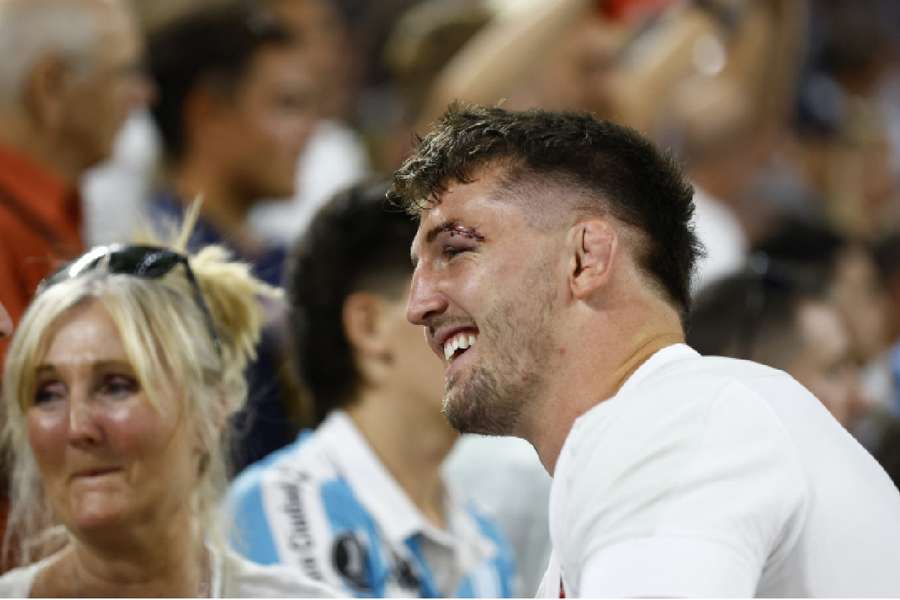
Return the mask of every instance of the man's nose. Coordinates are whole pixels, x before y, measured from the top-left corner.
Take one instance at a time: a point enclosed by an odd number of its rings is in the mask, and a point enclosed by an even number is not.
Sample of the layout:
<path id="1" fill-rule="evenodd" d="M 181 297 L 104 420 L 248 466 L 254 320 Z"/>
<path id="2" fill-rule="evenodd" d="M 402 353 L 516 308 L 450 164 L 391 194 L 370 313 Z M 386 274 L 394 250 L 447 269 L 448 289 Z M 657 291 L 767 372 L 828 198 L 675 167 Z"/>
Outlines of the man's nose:
<path id="1" fill-rule="evenodd" d="M 446 297 L 436 289 L 436 283 L 430 278 L 417 271 L 413 274 L 407 306 L 407 319 L 412 323 L 418 325 L 427 325 L 432 317 L 444 312 L 447 307 Z"/>

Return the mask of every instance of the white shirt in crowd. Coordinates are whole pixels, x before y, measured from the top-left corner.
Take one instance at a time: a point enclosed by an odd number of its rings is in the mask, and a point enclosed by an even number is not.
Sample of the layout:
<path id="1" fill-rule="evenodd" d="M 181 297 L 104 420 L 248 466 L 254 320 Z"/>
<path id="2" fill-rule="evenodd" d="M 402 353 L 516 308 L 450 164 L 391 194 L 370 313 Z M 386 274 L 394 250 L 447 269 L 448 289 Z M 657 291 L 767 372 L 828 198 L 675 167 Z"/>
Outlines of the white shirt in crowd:
<path id="1" fill-rule="evenodd" d="M 229 549 L 221 553 L 210 549 L 211 567 L 210 597 L 216 598 L 237 597 L 336 597 L 336 591 L 286 568 L 278 566 L 262 566 L 246 560 Z M 36 563 L 7 572 L 0 579 L 0 597 L 29 597 L 35 577 L 45 567 L 58 559 L 59 554 L 54 554 Z"/>
<path id="2" fill-rule="evenodd" d="M 518 438 L 467 434 L 460 438 L 445 462 L 444 473 L 451 488 L 465 492 L 484 512 L 498 524 L 514 549 L 518 576 L 517 595 L 521 597 L 534 597 L 550 555 L 550 541 L 547 516 L 551 480 L 533 447 L 526 441 Z"/>
<path id="3" fill-rule="evenodd" d="M 703 357 L 681 343 L 658 352 L 631 376 L 617 394 L 579 417 L 567 438 L 557 463 L 550 498 L 550 530 L 554 551 L 538 595 L 558 598 L 561 582 L 567 597 L 580 596 L 824 596 L 829 597 L 900 596 L 900 570 L 896 554 L 900 544 L 900 494 L 874 459 L 837 423 L 816 398 L 787 374 L 755 363 L 715 357 Z"/>

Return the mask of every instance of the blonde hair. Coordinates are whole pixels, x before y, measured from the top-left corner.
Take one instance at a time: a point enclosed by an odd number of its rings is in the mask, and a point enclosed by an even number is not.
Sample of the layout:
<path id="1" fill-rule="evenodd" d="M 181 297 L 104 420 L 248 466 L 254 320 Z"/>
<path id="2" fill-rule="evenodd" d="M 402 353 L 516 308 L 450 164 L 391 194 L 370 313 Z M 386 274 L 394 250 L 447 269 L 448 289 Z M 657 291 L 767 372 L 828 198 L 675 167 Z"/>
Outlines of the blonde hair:
<path id="1" fill-rule="evenodd" d="M 40 474 L 27 437 L 26 414 L 34 399 L 37 363 L 44 357 L 59 322 L 74 308 L 92 300 L 101 303 L 115 323 L 127 355 L 150 402 L 158 408 L 163 394 L 182 399 L 189 424 L 193 426 L 204 453 L 191 503 L 199 530 L 216 546 L 225 542 L 214 511 L 227 483 L 227 418 L 244 406 L 247 392 L 244 369 L 254 355 L 264 321 L 262 298 L 280 296 L 280 291 L 254 278 L 247 264 L 231 261 L 225 248 L 210 246 L 187 258 L 209 309 L 220 344 L 218 349 L 183 267 L 177 266 L 159 280 L 106 272 L 102 267 L 50 287 L 34 298 L 15 333 L 6 360 L 2 393 L 5 418 L 2 434 L 3 446 L 12 469 L 10 488 L 11 508 L 4 543 L 4 554 L 9 557 L 13 540 L 18 545 L 16 558 L 24 565 L 67 542 L 43 491 Z M 173 249 L 184 243 L 185 235 Z"/>

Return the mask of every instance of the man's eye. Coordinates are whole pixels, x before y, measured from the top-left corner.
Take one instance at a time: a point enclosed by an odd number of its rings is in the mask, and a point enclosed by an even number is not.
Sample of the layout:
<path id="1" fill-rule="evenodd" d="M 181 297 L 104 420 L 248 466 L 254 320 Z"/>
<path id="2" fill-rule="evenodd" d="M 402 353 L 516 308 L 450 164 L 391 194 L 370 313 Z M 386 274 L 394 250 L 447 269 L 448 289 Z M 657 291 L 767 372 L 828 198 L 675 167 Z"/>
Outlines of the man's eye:
<path id="1" fill-rule="evenodd" d="M 453 246 L 444 246 L 442 250 L 442 254 L 444 258 L 450 259 L 469 250 L 468 248 L 459 247 Z"/>

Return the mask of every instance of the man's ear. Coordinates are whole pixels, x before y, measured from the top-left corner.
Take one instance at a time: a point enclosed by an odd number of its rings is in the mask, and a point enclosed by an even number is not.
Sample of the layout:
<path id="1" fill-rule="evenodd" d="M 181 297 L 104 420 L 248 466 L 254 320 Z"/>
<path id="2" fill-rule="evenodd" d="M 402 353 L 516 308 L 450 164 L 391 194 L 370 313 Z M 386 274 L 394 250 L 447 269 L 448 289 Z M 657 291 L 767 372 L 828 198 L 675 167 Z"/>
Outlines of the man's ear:
<path id="1" fill-rule="evenodd" d="M 46 54 L 35 63 L 27 73 L 22 89 L 25 111 L 42 129 L 53 128 L 61 120 L 66 102 L 65 94 L 66 80 L 69 74 L 68 69 L 62 58 L 54 54 Z"/>
<path id="2" fill-rule="evenodd" d="M 572 295 L 577 299 L 586 299 L 597 289 L 607 284 L 611 277 L 613 262 L 616 258 L 619 239 L 616 229 L 612 227 L 607 219 L 595 218 L 579 222 L 570 229 L 567 238 L 567 245 L 570 251 L 569 285 Z"/>

